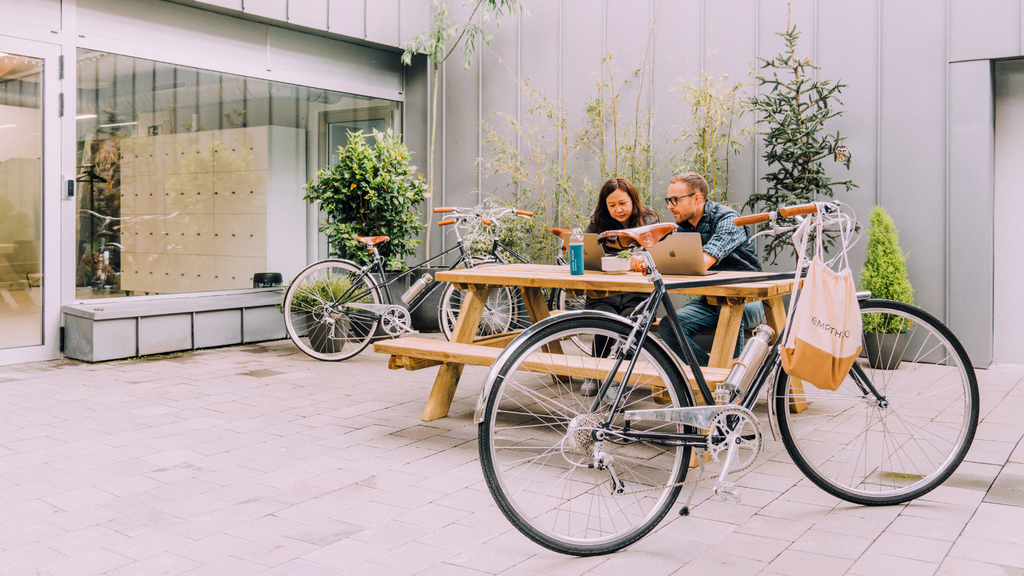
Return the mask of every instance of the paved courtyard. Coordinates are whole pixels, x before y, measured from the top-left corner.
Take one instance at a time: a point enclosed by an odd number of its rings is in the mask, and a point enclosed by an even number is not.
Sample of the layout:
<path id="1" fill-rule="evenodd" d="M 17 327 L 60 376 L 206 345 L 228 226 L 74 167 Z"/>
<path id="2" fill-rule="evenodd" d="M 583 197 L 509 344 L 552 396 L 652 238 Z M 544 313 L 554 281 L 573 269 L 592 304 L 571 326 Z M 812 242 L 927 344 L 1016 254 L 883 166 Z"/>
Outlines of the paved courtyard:
<path id="1" fill-rule="evenodd" d="M 62 576 L 115 575 L 357 575 L 449 574 L 556 575 L 779 574 L 1024 575 L 1024 366 L 1000 366 L 979 373 L 983 418 L 968 459 L 945 485 L 909 505 L 867 508 L 837 501 L 804 479 L 769 432 L 763 455 L 737 482 L 742 488 L 742 505 L 723 503 L 701 488 L 690 518 L 671 513 L 653 533 L 626 551 L 606 557 L 579 559 L 548 552 L 517 533 L 492 502 L 477 462 L 476 431 L 470 420 L 484 370 L 467 368 L 450 417 L 425 424 L 418 419 L 437 369 L 388 371 L 386 357 L 368 351 L 345 363 L 317 363 L 286 341 L 94 365 L 62 360 L 0 368 L 0 573 Z"/>

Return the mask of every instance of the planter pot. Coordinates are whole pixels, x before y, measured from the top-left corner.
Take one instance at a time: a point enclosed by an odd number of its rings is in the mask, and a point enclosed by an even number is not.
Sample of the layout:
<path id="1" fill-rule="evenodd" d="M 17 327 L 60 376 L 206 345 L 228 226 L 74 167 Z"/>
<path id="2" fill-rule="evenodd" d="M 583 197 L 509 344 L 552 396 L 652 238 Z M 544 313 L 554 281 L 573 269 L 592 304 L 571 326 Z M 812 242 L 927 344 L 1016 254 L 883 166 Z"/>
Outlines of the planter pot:
<path id="1" fill-rule="evenodd" d="M 616 256 L 612 256 L 610 257 L 602 257 L 602 270 L 609 273 L 621 273 L 628 272 L 630 269 L 631 258 L 620 258 Z"/>
<path id="2" fill-rule="evenodd" d="M 323 322 L 314 322 L 307 331 L 306 335 L 308 338 L 310 347 L 316 351 L 323 354 L 334 354 L 339 353 L 343 350 L 345 341 L 331 338 L 333 327 L 334 335 L 344 334 L 348 329 L 347 319 L 341 317 L 336 325 L 332 326 Z"/>
<path id="3" fill-rule="evenodd" d="M 910 341 L 910 337 L 905 334 L 892 334 L 870 333 L 865 332 L 863 336 L 864 350 L 869 366 L 874 369 L 894 370 L 898 368 L 902 360 L 903 355 Z"/>

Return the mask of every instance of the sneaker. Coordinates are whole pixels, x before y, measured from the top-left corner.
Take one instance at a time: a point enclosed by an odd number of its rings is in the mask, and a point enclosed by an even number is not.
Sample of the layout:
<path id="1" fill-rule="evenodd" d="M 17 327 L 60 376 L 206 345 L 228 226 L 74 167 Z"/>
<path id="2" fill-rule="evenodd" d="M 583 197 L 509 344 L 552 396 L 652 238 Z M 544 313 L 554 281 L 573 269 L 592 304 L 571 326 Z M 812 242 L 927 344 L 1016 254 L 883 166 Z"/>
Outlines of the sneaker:
<path id="1" fill-rule="evenodd" d="M 613 381 L 606 392 L 602 398 L 602 401 L 607 404 L 611 404 L 615 399 L 618 393 L 621 383 L 617 381 Z"/>
<path id="2" fill-rule="evenodd" d="M 588 397 L 596 395 L 597 392 L 601 384 L 601 381 L 595 379 L 588 378 L 584 379 L 584 380 L 580 390 L 581 396 Z"/>

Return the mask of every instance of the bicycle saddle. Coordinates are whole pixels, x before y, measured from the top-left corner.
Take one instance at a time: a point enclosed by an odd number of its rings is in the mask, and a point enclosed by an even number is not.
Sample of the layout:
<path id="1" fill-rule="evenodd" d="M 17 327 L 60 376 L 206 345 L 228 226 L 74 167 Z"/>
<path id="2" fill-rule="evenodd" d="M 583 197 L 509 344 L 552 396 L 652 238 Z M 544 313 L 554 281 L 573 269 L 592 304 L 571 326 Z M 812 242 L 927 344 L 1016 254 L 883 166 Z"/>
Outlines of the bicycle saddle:
<path id="1" fill-rule="evenodd" d="M 356 237 L 355 239 L 369 246 L 373 246 L 380 243 L 390 240 L 389 236 L 367 236 L 363 237 Z"/>
<path id="2" fill-rule="evenodd" d="M 607 231 L 599 234 L 598 239 L 613 238 L 628 238 L 647 249 L 658 243 L 661 239 L 675 231 L 678 226 L 674 223 L 658 223 L 645 226 L 628 229 Z"/>

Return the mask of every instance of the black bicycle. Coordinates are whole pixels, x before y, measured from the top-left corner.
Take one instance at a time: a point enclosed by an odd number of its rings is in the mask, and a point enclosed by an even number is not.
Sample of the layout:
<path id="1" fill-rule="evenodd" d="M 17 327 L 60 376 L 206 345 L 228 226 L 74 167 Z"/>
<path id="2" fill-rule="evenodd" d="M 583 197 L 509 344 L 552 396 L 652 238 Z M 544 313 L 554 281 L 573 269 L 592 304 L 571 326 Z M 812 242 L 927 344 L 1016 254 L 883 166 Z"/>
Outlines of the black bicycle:
<path id="1" fill-rule="evenodd" d="M 427 283 L 418 290 L 410 289 L 397 303 L 390 286 L 421 269 L 450 255 L 456 258 L 447 268 L 456 269 L 506 263 L 506 256 L 528 264 L 527 259 L 495 238 L 487 257 L 472 256 L 461 230 L 497 226 L 503 217 L 532 217 L 532 212 L 511 208 L 502 208 L 488 212 L 467 208 L 434 208 L 435 213 L 447 215 L 437 225 L 444 226 L 454 224 L 455 244 L 437 255 L 389 278 L 385 274 L 384 261 L 375 246 L 388 240 L 387 236 L 357 238 L 370 250 L 372 261 L 364 267 L 348 260 L 330 259 L 312 264 L 297 275 L 287 288 L 283 302 L 286 330 L 290 339 L 306 354 L 319 360 L 338 361 L 350 358 L 364 350 L 380 330 L 384 336 L 397 337 L 412 331 L 410 312 L 416 310 L 438 289 L 442 290 L 437 319 L 446 337 L 450 337 L 464 294 L 448 283 L 438 282 Z M 521 330 L 531 324 L 520 291 L 513 286 L 491 291 L 478 331 L 479 337 Z M 549 294 L 549 308 L 556 309 L 575 306 L 578 302 L 559 291 Z"/>
<path id="2" fill-rule="evenodd" d="M 682 347 L 687 367 L 659 340 L 648 333 L 661 304 L 680 343 L 686 340 L 666 293 L 675 288 L 730 283 L 716 278 L 665 282 L 646 250 L 675 229 L 675 224 L 659 224 L 604 234 L 634 241 L 645 259 L 654 291 L 629 319 L 596 311 L 562 313 L 535 324 L 518 336 L 492 365 L 476 409 L 480 460 L 488 487 L 503 513 L 523 534 L 543 546 L 561 553 L 586 556 L 618 551 L 647 535 L 670 510 L 685 484 L 696 485 L 700 478 L 686 482 L 692 450 L 703 474 L 705 455 L 722 464 L 713 492 L 730 501 L 741 496 L 727 475 L 753 465 L 762 447 L 761 423 L 752 411 L 760 392 L 768 385 L 769 419 L 776 420 L 786 449 L 799 469 L 819 487 L 838 498 L 865 505 L 898 504 L 921 496 L 944 482 L 963 460 L 974 437 L 979 415 L 979 395 L 975 372 L 962 345 L 944 325 L 924 311 L 898 302 L 865 298 L 858 302 L 865 322 L 890 327 L 884 335 L 865 334 L 865 352 L 836 391 L 796 384 L 780 367 L 780 342 L 768 326 L 758 327 L 726 380 L 711 391 L 687 343 Z M 785 229 L 776 219 L 821 211 L 826 221 L 838 219 L 838 203 L 799 206 L 749 218 L 768 220 L 776 231 Z M 602 382 L 596 397 L 582 397 L 579 386 L 586 377 Z M 610 343 L 611 352 L 602 357 L 591 353 L 595 338 Z M 737 282 L 794 277 L 788 273 L 741 278 Z M 698 406 L 689 373 L 704 405 Z M 680 513 L 688 513 L 689 499 Z"/>

